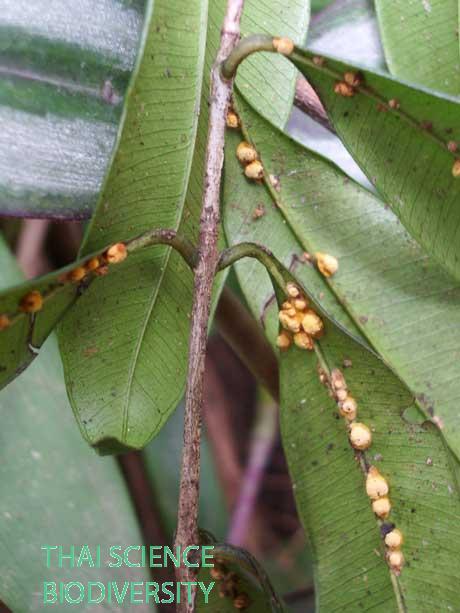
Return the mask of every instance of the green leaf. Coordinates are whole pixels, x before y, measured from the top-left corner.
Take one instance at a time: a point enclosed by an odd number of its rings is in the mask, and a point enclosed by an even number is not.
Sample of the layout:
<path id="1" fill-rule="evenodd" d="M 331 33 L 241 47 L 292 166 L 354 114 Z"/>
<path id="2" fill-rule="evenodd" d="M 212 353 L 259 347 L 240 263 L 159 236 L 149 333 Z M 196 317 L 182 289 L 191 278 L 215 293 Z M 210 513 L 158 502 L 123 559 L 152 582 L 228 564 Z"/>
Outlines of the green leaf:
<path id="1" fill-rule="evenodd" d="M 82 283 L 73 283 L 64 278 L 68 273 L 76 268 L 84 265 L 88 258 L 86 258 L 39 278 L 28 281 L 0 291 L 0 315 L 8 317 L 9 326 L 4 329 L 0 330 L 0 389 L 6 385 L 17 376 L 22 373 L 38 354 L 41 347 L 51 332 L 80 296 L 94 280 L 94 275 L 88 275 Z M 39 292 L 42 299 L 42 308 L 34 313 L 24 312 L 21 308 L 22 300 L 32 292 Z M 6 286 L 9 281 L 13 284 L 13 277 L 6 272 L 4 280 Z M 22 277 L 16 274 L 14 280 Z"/>
<path id="2" fill-rule="evenodd" d="M 281 356 L 281 429 L 299 513 L 310 537 L 316 563 L 316 586 L 320 610 L 329 611 L 337 610 L 413 611 L 454 610 L 460 596 L 460 566 L 455 552 L 460 544 L 460 528 L 454 519 L 460 511 L 458 484 L 439 431 L 431 424 L 416 425 L 405 421 L 402 414 L 409 407 L 414 407 L 414 399 L 383 362 L 326 320 L 324 337 L 317 343 L 318 352 L 302 352 L 295 347 Z M 358 421 L 367 425 L 372 431 L 372 446 L 363 453 L 354 451 L 348 443 L 346 425 L 337 412 L 337 406 L 319 380 L 317 369 L 318 365 L 342 369 L 350 392 L 358 402 Z M 365 489 L 365 476 L 370 465 L 374 465 L 387 481 L 392 508 L 384 526 L 374 516 Z M 391 523 L 401 530 L 404 540 L 402 548 L 405 564 L 399 577 L 391 573 L 385 561 L 385 549 L 379 531 Z M 344 359 L 353 365 L 343 369 Z"/>
<path id="3" fill-rule="evenodd" d="M 143 447 L 159 430 L 179 401 L 184 389 L 192 290 L 192 275 L 178 255 L 162 247 L 143 251 L 130 257 L 120 270 L 102 279 L 95 290 L 90 287 L 61 327 L 60 341 L 69 396 L 86 439 L 103 453 Z M 153 227 L 178 228 L 185 213 L 184 204 L 195 140 L 204 55 L 206 4 L 203 0 L 181 0 L 172 5 L 166 0 L 156 0 L 153 13 L 147 21 L 143 45 L 135 75 L 127 95 L 125 115 L 116 150 L 96 211 L 81 251 L 85 254 L 103 244 L 134 236 Z"/>
<path id="4" fill-rule="evenodd" d="M 458 279 L 460 275 L 460 242 L 458 238 L 459 217 L 457 203 L 460 192 L 460 180 L 453 176 L 452 170 L 456 157 L 448 149 L 448 142 L 458 140 L 460 133 L 458 125 L 459 105 L 453 99 L 422 90 L 368 70 L 361 71 L 363 82 L 353 97 L 344 97 L 335 93 L 334 87 L 347 71 L 358 72 L 357 68 L 326 57 L 324 66 L 316 64 L 311 53 L 296 49 L 290 58 L 314 87 L 334 124 L 336 131 L 353 157 L 412 235 L 441 265 Z M 401 108 L 388 108 L 387 103 L 391 100 Z"/>
<path id="5" fill-rule="evenodd" d="M 241 136 L 235 132 L 227 134 L 226 179 L 224 195 L 224 223 L 229 242 L 254 241 L 267 245 L 314 295 L 331 317 L 356 337 L 372 346 L 398 374 L 413 393 L 425 415 L 439 425 L 452 451 L 460 458 L 460 431 L 457 402 L 460 391 L 460 383 L 457 373 L 457 353 L 460 342 L 460 285 L 454 281 L 411 240 L 393 213 L 373 195 L 353 182 L 332 164 L 291 140 L 261 118 L 242 98 L 237 97 L 238 107 L 246 138 L 253 142 L 260 155 L 267 174 L 276 177 L 276 189 L 267 190 L 244 179 L 234 153 Z M 267 309 L 272 291 L 268 276 L 253 262 L 240 262 L 236 268 L 250 304 L 259 319 L 263 313 L 268 332 L 273 339 L 277 329 L 276 314 Z M 326 251 L 339 259 L 339 272 L 327 280 L 301 258 L 304 251 L 311 253 Z M 265 213 L 261 218 L 252 219 L 255 206 L 262 206 Z"/>
<path id="6" fill-rule="evenodd" d="M 459 5 L 457 0 L 421 0 L 417 2 L 407 2 L 407 0 L 397 0 L 390 3 L 384 0 L 376 0 L 376 6 L 386 58 L 391 72 L 401 78 L 456 96 L 460 95 L 460 52 L 458 36 L 459 16 Z"/>
<path id="7" fill-rule="evenodd" d="M 2 483 L 2 499 L 0 505 L 0 570 L 2 577 L 0 584 L 0 598 L 12 611 L 31 612 L 43 608 L 43 581 L 101 581 L 150 580 L 145 570 L 126 568 L 117 569 L 80 567 L 69 571 L 68 567 L 59 569 L 54 559 L 51 568 L 47 569 L 42 545 L 62 545 L 67 554 L 71 545 L 77 545 L 76 552 L 84 544 L 90 545 L 92 552 L 99 543 L 104 551 L 112 544 L 128 545 L 141 543 L 141 535 L 117 464 L 110 458 L 98 459 L 82 441 L 68 404 L 56 342 L 52 337 L 43 349 L 41 356 L 19 380 L 11 384 L 0 396 L 0 410 L 2 422 L 0 476 Z M 20 282 L 21 276 L 4 243 L 0 241 L 0 287 Z M 106 610 L 119 610 L 113 603 Z M 65 610 L 64 606 L 54 605 L 57 610 Z"/>
<path id="8" fill-rule="evenodd" d="M 61 344 L 68 388 L 72 404 L 88 441 L 103 453 L 143 447 L 161 428 L 181 398 L 185 384 L 189 322 L 192 298 L 192 275 L 177 255 L 168 249 L 158 249 L 133 256 L 119 273 L 101 281 L 96 292 L 89 289 L 62 326 Z M 202 195 L 203 166 L 208 120 L 207 98 L 209 89 L 209 73 L 216 54 L 221 24 L 220 13 L 226 2 L 213 6 L 208 21 L 207 49 L 203 74 L 206 4 L 203 0 L 181 1 L 172 6 L 165 0 L 157 0 L 135 78 L 127 95 L 125 119 L 110 172 L 83 248 L 84 254 L 102 243 L 113 242 L 128 235 L 135 235 L 154 226 L 175 228 L 196 243 Z M 198 127 L 196 114 L 201 88 L 203 93 Z M 97 347 L 91 355 L 85 355 L 85 349 Z M 289 80 L 279 78 L 285 89 Z M 216 295 L 222 282 L 222 277 L 216 286 Z M 282 109 L 281 102 L 273 108 Z M 290 73 L 293 85 L 295 75 Z"/>
<path id="9" fill-rule="evenodd" d="M 265 572 L 261 566 L 253 556 L 244 550 L 230 545 L 216 543 L 212 551 L 214 568 L 201 568 L 197 579 L 202 582 L 208 587 L 213 580 L 214 584 L 209 594 L 209 599 L 207 603 L 202 590 L 197 591 L 196 607 L 198 611 L 211 611 L 215 613 L 234 613 L 235 609 L 241 609 L 250 611 L 254 613 L 282 613 L 284 609 L 281 602 L 275 593 Z M 245 607 L 240 607 L 233 603 L 238 599 L 243 599 L 249 604 Z M 215 579 L 212 575 L 217 568 L 223 575 L 223 579 Z"/>
<path id="10" fill-rule="evenodd" d="M 236 83 L 255 107 L 265 117 L 281 128 L 286 124 L 290 114 L 295 91 L 296 77 L 296 71 L 286 64 L 282 57 L 272 53 L 258 53 L 249 57 L 238 72 Z M 290 38 L 297 44 L 303 44 L 309 23 L 310 15 L 310 0 L 285 0 L 281 3 L 277 0 L 248 0 L 245 4 L 241 24 L 241 31 L 243 36 L 256 32 L 286 36 Z M 220 1 L 222 9 L 218 25 L 222 24 L 226 2 Z"/>
<path id="11" fill-rule="evenodd" d="M 136 56 L 146 0 L 104 0 L 96 5 L 87 0 L 70 4 L 62 0 L 51 3 L 41 0 L 31 3 L 26 0 L 5 2 L 0 16 L 0 45 L 3 67 L 0 83 L 0 118 L 2 125 L 0 140 L 0 213 L 10 215 L 60 218 L 86 218 L 91 214 L 113 146 L 122 108 L 122 100 Z"/>

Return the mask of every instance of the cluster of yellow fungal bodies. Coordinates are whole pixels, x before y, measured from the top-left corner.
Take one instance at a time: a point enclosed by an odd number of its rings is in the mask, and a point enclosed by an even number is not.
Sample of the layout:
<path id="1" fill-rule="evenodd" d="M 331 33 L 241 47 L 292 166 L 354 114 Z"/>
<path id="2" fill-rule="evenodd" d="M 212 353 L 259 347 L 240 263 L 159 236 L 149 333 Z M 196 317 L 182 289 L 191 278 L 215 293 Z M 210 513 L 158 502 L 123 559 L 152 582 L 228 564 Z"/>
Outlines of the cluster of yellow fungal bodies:
<path id="1" fill-rule="evenodd" d="M 344 73 L 342 80 L 336 82 L 334 86 L 334 93 L 343 97 L 353 97 L 360 85 L 363 85 L 363 74 L 351 71 L 348 71 Z M 400 108 L 400 101 L 394 98 L 389 100 L 384 104 L 382 103 L 378 105 L 378 110 L 385 111 L 389 109 L 398 111 Z M 452 176 L 455 178 L 460 178 L 460 158 L 455 158 L 452 168 Z M 450 141 L 446 143 L 447 149 L 452 153 L 456 153 L 458 149 L 458 144 L 454 141 Z M 321 66 L 324 64 L 324 58 L 316 57 L 312 60 L 316 65 Z M 421 124 L 421 126 L 426 128 L 426 122 Z"/>
<path id="2" fill-rule="evenodd" d="M 126 259 L 127 255 L 126 245 L 123 243 L 116 243 L 106 250 L 102 255 L 91 258 L 84 264 L 64 274 L 58 279 L 59 283 L 79 283 L 87 276 L 92 273 L 100 276 L 108 273 L 108 265 L 119 263 Z M 44 297 L 40 291 L 36 290 L 32 290 L 22 297 L 19 303 L 19 312 L 31 314 L 39 312 L 43 307 Z M 12 322 L 11 317 L 7 314 L 0 314 L 0 331 L 9 328 Z"/>
<path id="3" fill-rule="evenodd" d="M 232 599 L 233 607 L 238 610 L 245 610 L 251 605 L 251 601 L 247 593 L 240 590 L 238 584 L 239 580 L 237 574 L 229 571 L 225 565 L 221 562 L 216 562 L 210 570 L 211 578 L 217 582 L 219 587 L 219 596 L 222 598 L 227 597 Z"/>
<path id="4" fill-rule="evenodd" d="M 264 178 L 264 169 L 262 164 L 258 157 L 256 149 L 249 143 L 245 141 L 242 141 L 237 148 L 236 154 L 238 159 L 243 166 L 245 176 L 249 179 L 259 181 Z"/>
<path id="5" fill-rule="evenodd" d="M 312 309 L 308 307 L 308 300 L 295 283 L 288 283 L 286 287 L 286 293 L 289 299 L 282 304 L 279 314 L 279 319 L 282 329 L 277 339 L 277 345 L 282 350 L 287 350 L 293 342 L 299 349 L 314 350 L 314 340 L 320 338 L 324 332 L 324 323 L 317 313 Z M 372 441 L 372 433 L 370 428 L 364 423 L 357 421 L 358 411 L 358 403 L 349 391 L 344 375 L 341 370 L 335 368 L 328 374 L 323 368 L 319 367 L 319 377 L 322 384 L 328 387 L 331 396 L 336 401 L 340 414 L 347 423 L 349 440 L 352 447 L 357 450 L 363 452 L 370 448 Z M 380 473 L 376 467 L 372 466 L 367 470 L 366 483 L 366 492 L 371 501 L 372 509 L 376 516 L 382 521 L 387 519 L 391 510 L 391 503 L 389 497 L 389 486 L 386 480 Z M 403 541 L 401 532 L 391 526 L 384 536 L 384 541 L 386 549 L 386 558 L 390 568 L 397 576 L 401 571 L 404 561 L 404 557 L 401 548 Z M 329 258 L 336 259 L 327 255 L 326 260 L 330 264 Z"/>

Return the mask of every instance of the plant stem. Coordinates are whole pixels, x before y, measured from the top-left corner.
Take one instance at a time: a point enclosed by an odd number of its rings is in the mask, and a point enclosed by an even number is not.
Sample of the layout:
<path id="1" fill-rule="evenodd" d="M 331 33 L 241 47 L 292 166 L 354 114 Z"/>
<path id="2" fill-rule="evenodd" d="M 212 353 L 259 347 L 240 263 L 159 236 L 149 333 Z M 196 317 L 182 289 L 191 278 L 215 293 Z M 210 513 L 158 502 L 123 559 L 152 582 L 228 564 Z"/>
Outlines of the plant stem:
<path id="1" fill-rule="evenodd" d="M 220 64 L 231 52 L 239 39 L 240 33 L 240 20 L 245 0 L 228 0 L 221 36 L 220 46 L 211 75 L 211 83 L 208 136 L 205 163 L 204 187 L 200 225 L 198 260 L 195 270 L 195 282 L 190 334 L 188 374 L 185 401 L 184 438 L 179 495 L 178 518 L 175 545 L 183 548 L 189 545 L 199 543 L 198 527 L 197 523 L 198 517 L 201 417 L 203 402 L 203 385 L 208 322 L 210 313 L 212 287 L 219 257 L 217 245 L 220 210 L 220 190 L 224 153 L 224 141 L 227 111 L 230 103 L 233 83 L 222 79 L 220 72 Z M 178 567 L 176 573 L 177 581 L 191 581 L 194 576 L 190 568 Z M 194 611 L 194 603 L 186 600 L 178 605 L 178 613 L 187 613 Z"/>

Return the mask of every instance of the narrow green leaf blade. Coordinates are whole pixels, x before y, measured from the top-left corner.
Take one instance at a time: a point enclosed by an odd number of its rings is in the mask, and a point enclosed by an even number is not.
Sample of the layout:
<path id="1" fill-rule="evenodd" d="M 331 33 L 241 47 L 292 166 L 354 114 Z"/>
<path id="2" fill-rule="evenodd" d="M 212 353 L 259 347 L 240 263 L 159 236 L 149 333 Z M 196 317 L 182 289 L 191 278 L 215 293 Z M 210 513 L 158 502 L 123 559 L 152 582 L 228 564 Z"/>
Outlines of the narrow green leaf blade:
<path id="1" fill-rule="evenodd" d="M 141 535 L 120 472 L 114 460 L 97 458 L 82 441 L 67 401 L 56 340 L 51 337 L 42 350 L 40 357 L 20 379 L 9 386 L 0 396 L 0 410 L 2 425 L 0 438 L 1 446 L 0 476 L 2 483 L 2 497 L 0 505 L 0 598 L 12 611 L 33 612 L 43 608 L 43 582 L 76 580 L 85 583 L 89 581 L 149 581 L 146 569 L 95 569 L 85 565 L 80 568 L 58 568 L 57 559 L 53 557 L 51 568 L 47 568 L 43 545 L 62 545 L 66 554 L 74 544 L 78 553 L 81 545 L 88 544 L 94 554 L 99 543 L 103 552 L 112 544 L 141 544 Z M 0 241 L 0 287 L 20 282 L 21 276 L 4 243 Z M 105 603 L 105 610 L 116 611 L 120 606 Z M 141 605 L 141 611 L 155 610 Z M 65 606 L 53 605 L 61 611 Z"/>
<path id="2" fill-rule="evenodd" d="M 0 389 L 24 371 L 37 355 L 48 336 L 81 295 L 95 279 L 94 274 L 90 274 L 80 283 L 74 283 L 64 278 L 68 273 L 78 267 L 82 266 L 87 262 L 86 258 L 63 268 L 36 279 L 14 285 L 0 292 L 0 316 L 6 317 L 9 325 L 0 330 Z M 21 308 L 21 304 L 24 298 L 33 292 L 38 292 L 42 300 L 42 308 L 34 313 L 24 312 Z M 15 275 L 16 280 L 22 276 Z M 9 274 L 6 279 L 10 278 Z"/>
<path id="3" fill-rule="evenodd" d="M 96 290 L 89 289 L 63 324 L 60 339 L 67 385 L 71 401 L 87 440 L 103 453 L 143 447 L 159 430 L 179 401 L 184 389 L 192 288 L 192 275 L 178 255 L 169 248 L 160 247 L 132 255 L 119 271 L 102 279 Z M 203 67 L 207 3 L 203 0 L 181 0 L 173 5 L 166 0 L 156 0 L 153 12 L 147 21 L 144 44 L 137 69 L 126 100 L 126 112 L 115 155 L 100 198 L 98 207 L 83 246 L 85 254 L 103 244 L 135 236 L 153 227 L 178 228 L 183 220 L 185 197 L 194 147 Z"/>
<path id="4" fill-rule="evenodd" d="M 448 143 L 460 139 L 459 121 L 460 107 L 453 99 L 422 90 L 369 70 L 361 70 L 363 82 L 352 97 L 344 97 L 334 92 L 335 86 L 347 71 L 360 72 L 357 68 L 327 57 L 323 65 L 314 62 L 312 53 L 297 49 L 290 58 L 312 84 L 331 118 L 338 134 L 353 157 L 414 238 L 447 270 L 456 278 L 460 279 L 460 244 L 459 238 L 460 216 L 457 204 L 460 193 L 460 180 L 453 176 L 453 167 L 456 157 L 448 148 Z M 393 109 L 388 106 L 389 100 L 393 101 Z"/>
<path id="5" fill-rule="evenodd" d="M 376 6 L 386 58 L 391 72 L 401 78 L 456 96 L 460 96 L 460 52 L 458 36 L 459 14 L 458 0 L 421 0 L 417 2 L 407 2 L 407 0 L 396 0 L 390 3 L 383 0 L 376 0 Z"/>
<path id="6" fill-rule="evenodd" d="M 373 195 L 353 182 L 329 162 L 291 140 L 261 118 L 242 98 L 238 97 L 238 108 L 246 136 L 258 150 L 267 174 L 276 179 L 276 189 L 268 190 L 244 179 L 234 152 L 241 137 L 238 133 L 228 133 L 224 201 L 224 223 L 229 242 L 255 241 L 265 245 L 305 284 L 330 315 L 353 335 L 376 349 L 411 389 L 425 415 L 439 426 L 452 451 L 460 458 L 460 428 L 457 403 L 460 387 L 457 364 L 457 353 L 460 340 L 460 285 L 431 260 L 407 234 L 393 213 Z M 252 262 L 243 262 L 236 265 L 240 281 L 246 288 L 249 302 L 274 336 L 277 328 L 276 314 L 268 309 L 271 290 L 268 276 L 257 274 L 258 266 Z M 326 251 L 339 259 L 339 272 L 326 281 L 301 255 L 305 252 Z M 265 213 L 261 218 L 252 218 L 256 206 L 262 206 Z"/>
<path id="7" fill-rule="evenodd" d="M 381 361 L 333 325 L 326 324 L 325 336 L 319 342 L 322 365 L 342 369 L 350 392 L 358 402 L 358 420 L 371 428 L 373 440 L 370 449 L 362 453 L 354 451 L 348 443 L 346 426 L 327 390 L 320 384 L 317 372 L 318 356 L 294 348 L 281 356 L 281 417 L 283 444 L 286 451 L 300 515 L 311 539 L 316 562 L 316 581 L 320 610 L 422 611 L 454 609 L 460 597 L 459 587 L 460 567 L 455 551 L 460 544 L 459 516 L 460 500 L 457 481 L 439 431 L 431 423 L 415 424 L 404 421 L 403 412 L 415 402 L 403 385 Z M 405 563 L 398 578 L 387 567 L 379 523 L 373 514 L 365 489 L 365 476 L 369 465 L 374 465 L 388 482 L 392 508 L 386 523 L 395 525 L 403 533 L 404 543 L 402 547 Z M 344 360 L 352 367 L 344 369 Z"/>

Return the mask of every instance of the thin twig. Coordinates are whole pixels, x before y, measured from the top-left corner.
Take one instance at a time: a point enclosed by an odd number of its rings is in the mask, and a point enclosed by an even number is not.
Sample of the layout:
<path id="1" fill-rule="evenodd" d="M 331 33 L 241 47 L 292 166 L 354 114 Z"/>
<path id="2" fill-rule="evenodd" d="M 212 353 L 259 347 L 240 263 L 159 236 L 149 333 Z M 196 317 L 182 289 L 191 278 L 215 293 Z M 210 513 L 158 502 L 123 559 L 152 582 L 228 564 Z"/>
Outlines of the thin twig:
<path id="1" fill-rule="evenodd" d="M 252 437 L 246 469 L 243 476 L 243 480 L 239 496 L 231 519 L 227 542 L 235 546 L 245 546 L 251 518 L 254 511 L 264 474 L 276 441 L 278 418 L 277 406 L 271 401 L 259 403 L 256 421 Z"/>
<path id="2" fill-rule="evenodd" d="M 208 138 L 206 152 L 203 199 L 200 223 L 199 254 L 195 274 L 195 282 L 189 346 L 189 361 L 185 401 L 184 444 L 182 459 L 178 511 L 178 520 L 175 544 L 181 548 L 198 543 L 198 505 L 199 491 L 201 414 L 203 402 L 203 385 L 208 322 L 210 313 L 212 287 L 218 261 L 217 239 L 220 214 L 220 190 L 224 153 L 224 143 L 226 116 L 232 94 L 232 81 L 224 81 L 220 74 L 220 64 L 230 53 L 240 38 L 240 20 L 245 0 L 228 0 L 221 36 L 220 46 L 211 75 L 211 85 Z M 176 572 L 177 581 L 189 581 L 194 579 L 192 569 L 180 566 Z M 194 603 L 186 600 L 178 605 L 178 613 L 186 613 L 194 610 Z"/>

